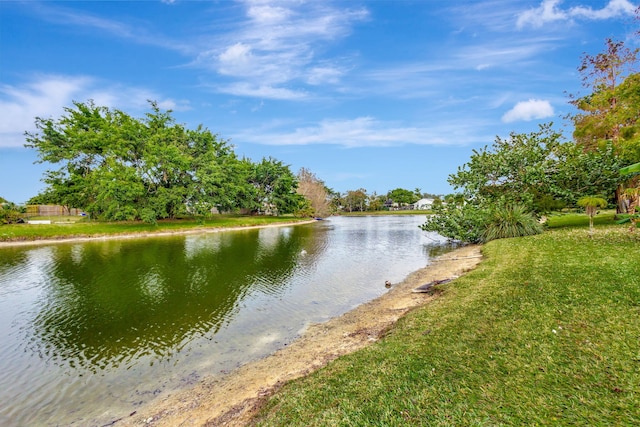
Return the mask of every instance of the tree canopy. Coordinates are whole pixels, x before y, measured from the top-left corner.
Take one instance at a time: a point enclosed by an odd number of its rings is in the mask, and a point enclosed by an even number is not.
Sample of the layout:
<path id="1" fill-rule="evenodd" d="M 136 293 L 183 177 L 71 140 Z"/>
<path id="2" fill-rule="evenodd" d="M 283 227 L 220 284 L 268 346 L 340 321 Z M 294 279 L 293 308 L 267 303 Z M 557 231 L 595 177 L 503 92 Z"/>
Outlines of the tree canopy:
<path id="1" fill-rule="evenodd" d="M 252 186 L 251 197 L 249 201 L 249 206 L 252 211 L 258 211 L 265 210 L 269 213 L 291 213 L 297 211 L 304 197 L 296 192 L 298 185 L 298 181 L 295 175 L 291 171 L 288 166 L 277 160 L 272 158 L 265 158 L 259 163 L 252 165 L 248 178 L 248 183 Z"/>
<path id="2" fill-rule="evenodd" d="M 419 191 L 411 191 L 406 189 L 400 188 L 396 188 L 388 193 L 388 198 L 395 203 L 402 205 L 408 205 L 414 203 L 420 199 L 421 195 Z"/>
<path id="3" fill-rule="evenodd" d="M 318 178 L 312 172 L 305 168 L 301 168 L 297 175 L 298 183 L 298 188 L 297 192 L 308 200 L 308 206 L 309 210 L 308 215 L 318 217 L 324 217 L 330 214 L 330 206 L 329 191 L 326 187 L 324 182 Z M 305 209 L 307 207 L 303 205 L 301 209 Z"/>
<path id="4" fill-rule="evenodd" d="M 541 125 L 537 132 L 519 134 L 513 133 L 506 139 L 497 137 L 492 147 L 474 150 L 470 160 L 449 177 L 449 183 L 457 189 L 463 201 L 451 199 L 445 204 L 436 207 L 437 213 L 422 226 L 423 230 L 436 231 L 449 238 L 471 242 L 478 242 L 498 236 L 525 235 L 537 232 L 535 216 L 549 210 L 598 201 L 598 207 L 615 201 L 619 208 L 623 181 L 635 191 L 634 176 L 630 179 L 622 176 L 620 168 L 640 161 L 640 76 L 635 69 L 639 48 L 630 49 L 622 42 L 608 38 L 604 51 L 595 55 L 584 54 L 578 70 L 581 74 L 583 86 L 589 90 L 589 94 L 581 96 L 571 95 L 570 103 L 576 107 L 578 112 L 569 116 L 574 125 L 574 142 L 564 142 L 561 134 L 553 130 L 551 124 Z M 630 166 L 621 171 L 634 170 Z M 636 13 L 640 20 L 640 7 Z"/>
<path id="5" fill-rule="evenodd" d="M 628 163 L 640 162 L 640 75 L 636 71 L 638 48 L 630 49 L 621 41 L 616 41 L 609 38 L 604 51 L 595 55 L 584 55 L 579 70 L 582 75 L 583 86 L 589 90 L 589 94 L 579 97 L 572 96 L 571 102 L 579 111 L 571 117 L 575 127 L 573 137 L 586 150 L 592 150 L 612 142 L 622 160 Z"/>
<path id="6" fill-rule="evenodd" d="M 585 195 L 599 195 L 613 201 L 616 189 L 620 181 L 620 159 L 616 156 L 612 144 L 588 152 L 576 144 L 564 141 L 561 134 L 553 130 L 552 124 L 540 125 L 539 131 L 524 134 L 513 133 L 507 138 L 497 137 L 493 145 L 473 152 L 469 161 L 449 177 L 449 182 L 461 195 L 458 202 L 451 200 L 445 205 L 436 207 L 436 215 L 424 224 L 423 229 L 437 232 L 453 239 L 478 243 L 487 237 L 486 228 L 496 222 L 496 218 L 513 220 L 518 229 L 529 232 L 533 230 L 531 219 L 523 217 L 525 213 L 537 214 L 568 205 L 575 206 L 579 198 Z"/>
<path id="7" fill-rule="evenodd" d="M 474 150 L 469 162 L 459 168 L 457 173 L 450 176 L 448 181 L 455 189 L 461 189 L 465 199 L 477 204 L 519 203 L 536 212 L 544 211 L 549 200 L 554 200 L 566 205 L 574 205 L 578 198 L 586 194 L 600 194 L 611 199 L 620 180 L 619 170 L 619 162 L 611 146 L 596 149 L 587 153 L 574 143 L 564 141 L 561 134 L 553 130 L 552 124 L 540 125 L 539 131 L 521 134 L 513 133 L 506 139 L 497 137 L 491 148 L 486 146 L 480 150 Z"/>
<path id="8" fill-rule="evenodd" d="M 74 102 L 72 107 L 65 108 L 65 114 L 57 119 L 36 118 L 36 133 L 26 133 L 26 146 L 37 150 L 40 162 L 46 162 L 58 167 L 45 172 L 44 181 L 49 187 L 37 198 L 41 201 L 82 208 L 93 216 L 111 220 L 127 220 L 140 219 L 151 221 L 163 218 L 173 218 L 181 214 L 207 214 L 214 208 L 223 211 L 246 209 L 257 212 L 291 213 L 297 208 L 296 179 L 287 166 L 271 158 L 255 164 L 248 160 L 238 158 L 229 142 L 201 126 L 194 129 L 188 129 L 177 123 L 169 111 L 161 111 L 156 102 L 150 102 L 151 110 L 141 119 L 134 118 L 119 110 L 95 105 L 90 101 L 85 103 Z"/>
<path id="9" fill-rule="evenodd" d="M 341 199 L 341 203 L 343 204 L 345 210 L 349 212 L 359 211 L 363 211 L 367 210 L 368 204 L 368 199 L 367 192 L 364 188 L 360 188 L 360 189 L 348 191 Z"/>

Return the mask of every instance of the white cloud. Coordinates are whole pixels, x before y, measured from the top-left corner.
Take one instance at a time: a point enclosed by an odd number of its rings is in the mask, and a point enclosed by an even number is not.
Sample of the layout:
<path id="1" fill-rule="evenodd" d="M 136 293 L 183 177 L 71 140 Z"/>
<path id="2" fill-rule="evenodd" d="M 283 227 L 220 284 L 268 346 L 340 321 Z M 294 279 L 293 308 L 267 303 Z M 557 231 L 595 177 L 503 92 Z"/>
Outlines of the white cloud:
<path id="1" fill-rule="evenodd" d="M 431 105 L 444 106 L 443 100 L 449 99 L 452 93 L 464 92 L 469 101 L 481 92 L 488 93 L 492 87 L 501 92 L 509 89 L 516 81 L 514 74 L 521 76 L 525 73 L 530 73 L 540 67 L 540 56 L 552 50 L 558 39 L 548 36 L 535 36 L 533 37 L 513 37 L 508 40 L 477 42 L 448 50 L 435 59 L 421 62 L 405 63 L 381 63 L 378 68 L 371 68 L 361 72 L 349 87 L 350 93 L 369 95 L 391 96 L 397 99 L 416 99 L 421 98 L 430 99 Z"/>
<path id="2" fill-rule="evenodd" d="M 554 111 L 549 101 L 545 100 L 531 99 L 527 101 L 518 102 L 513 108 L 503 115 L 502 120 L 503 122 L 508 123 L 522 120 L 524 121 L 528 121 L 536 119 L 541 119 L 553 116 Z"/>
<path id="3" fill-rule="evenodd" d="M 306 78 L 307 83 L 311 85 L 332 84 L 337 84 L 344 73 L 344 71 L 340 69 L 334 67 L 328 66 L 317 66 L 319 67 L 314 67 L 308 70 L 307 79 Z"/>
<path id="4" fill-rule="evenodd" d="M 591 7 L 579 6 L 572 8 L 570 12 L 572 16 L 581 16 L 587 18 L 587 19 L 598 20 L 608 19 L 626 15 L 633 15 L 637 6 L 635 6 L 627 0 L 610 0 L 608 4 L 603 9 L 595 10 Z"/>
<path id="5" fill-rule="evenodd" d="M 245 18 L 236 29 L 217 40 L 215 47 L 201 52 L 193 64 L 211 69 L 235 81 L 231 85 L 221 86 L 224 92 L 245 96 L 273 97 L 277 99 L 299 99 L 299 91 L 292 92 L 284 87 L 293 83 L 314 85 L 321 84 L 337 84 L 343 72 L 340 66 L 329 66 L 319 57 L 325 45 L 350 33 L 353 23 L 365 19 L 369 13 L 363 9 L 340 9 L 332 7 L 325 2 L 280 0 L 248 0 L 240 2 L 245 5 Z"/>
<path id="6" fill-rule="evenodd" d="M 517 20 L 517 27 L 521 28 L 527 25 L 530 25 L 534 27 L 540 27 L 549 22 L 568 20 L 569 14 L 561 10 L 557 7 L 561 0 L 543 0 L 539 7 L 534 9 L 531 9 L 520 14 Z"/>
<path id="7" fill-rule="evenodd" d="M 25 144 L 23 132 L 35 130 L 34 123 L 36 117 L 47 118 L 54 115 L 59 115 L 63 112 L 62 107 L 66 105 L 87 87 L 91 83 L 91 79 L 84 77 L 47 76 L 39 80 L 34 81 L 22 87 L 18 87 L 6 85 L 0 87 L 0 110 L 4 113 L 0 114 L 0 147 L 17 147 Z"/>
<path id="8" fill-rule="evenodd" d="M 500 108 L 503 105 L 512 97 L 512 94 L 509 92 L 505 93 L 496 94 L 496 97 L 489 101 L 488 106 L 492 109 Z"/>
<path id="9" fill-rule="evenodd" d="M 255 68 L 252 67 L 251 48 L 249 45 L 239 42 L 229 47 L 218 56 L 219 63 L 219 67 L 218 71 L 222 74 L 229 75 L 249 75 Z"/>
<path id="10" fill-rule="evenodd" d="M 250 3 L 247 12 L 247 16 L 251 19 L 257 22 L 273 24 L 276 23 L 281 23 L 291 16 L 292 12 L 291 10 L 280 6 L 273 6 L 266 4 L 257 4 L 251 5 Z"/>
<path id="11" fill-rule="evenodd" d="M 287 100 L 300 100 L 308 97 L 307 93 L 303 91 L 298 91 L 285 88 L 268 85 L 255 85 L 249 82 L 239 82 L 223 86 L 216 86 L 216 90 L 220 92 L 237 96 L 250 97 L 254 97 L 264 99 Z"/>
<path id="12" fill-rule="evenodd" d="M 97 16 L 89 13 L 81 12 L 77 10 L 50 4 L 43 2 L 30 2 L 34 4 L 33 8 L 34 12 L 39 14 L 43 19 L 56 24 L 64 26 L 74 26 L 80 28 L 88 28 L 93 32 L 112 35 L 121 38 L 131 40 L 140 44 L 158 46 L 168 49 L 185 53 L 193 52 L 193 47 L 188 43 L 179 42 L 173 39 L 167 38 L 159 33 L 153 33 L 143 27 Z M 172 4 L 173 0 L 163 2 Z"/>
<path id="13" fill-rule="evenodd" d="M 531 26 L 535 28 L 539 28 L 548 23 L 559 21 L 568 21 L 574 18 L 584 18 L 590 20 L 599 20 L 615 18 L 626 15 L 632 16 L 637 7 L 627 0 L 611 0 L 601 9 L 594 9 L 589 6 L 577 6 L 564 10 L 559 7 L 563 0 L 543 0 L 537 8 L 528 10 L 519 14 L 517 21 L 517 27 L 522 28 L 526 26 Z"/>
<path id="14" fill-rule="evenodd" d="M 472 2 L 447 2 L 457 29 L 452 33 L 456 35 L 471 34 L 475 37 L 479 37 L 488 32 L 513 32 L 513 17 L 521 10 L 517 8 L 517 2 L 500 0 L 483 0 Z"/>
<path id="15" fill-rule="evenodd" d="M 546 37 L 532 37 L 524 40 L 515 38 L 508 41 L 488 42 L 470 45 L 462 49 L 454 55 L 456 62 L 452 62 L 452 65 L 458 68 L 473 68 L 479 71 L 482 71 L 488 68 L 500 68 L 511 67 L 515 64 L 521 63 L 537 57 L 541 53 L 547 51 L 551 45 L 556 41 L 552 38 Z"/>
<path id="16" fill-rule="evenodd" d="M 347 148 L 376 147 L 390 147 L 410 144 L 423 145 L 464 145 L 485 140 L 491 136 L 478 134 L 477 123 L 466 123 L 462 126 L 459 121 L 448 123 L 440 123 L 422 127 L 404 126 L 391 122 L 380 121 L 368 116 L 351 119 L 325 119 L 315 125 L 296 128 L 292 131 L 279 131 L 271 129 L 252 129 L 237 133 L 232 136 L 233 141 L 246 142 L 267 145 L 335 145 Z"/>
<path id="17" fill-rule="evenodd" d="M 24 143 L 24 131 L 32 132 L 36 130 L 34 125 L 36 117 L 49 118 L 58 118 L 64 113 L 64 107 L 71 107 L 73 101 L 85 102 L 90 99 L 97 105 L 126 110 L 130 108 L 142 111 L 148 109 L 148 100 L 157 100 L 159 107 L 163 109 L 185 110 L 190 108 L 188 102 L 184 101 L 162 98 L 152 91 L 143 88 L 127 87 L 85 76 L 40 75 L 19 86 L 13 85 L 5 85 L 0 87 L 0 147 L 21 147 Z"/>
<path id="18" fill-rule="evenodd" d="M 276 99 L 300 99 L 302 91 L 292 91 L 286 88 L 293 84 L 315 86 L 321 84 L 338 84 L 346 68 L 336 64 L 327 68 L 325 58 L 320 58 L 326 46 L 336 40 L 347 36 L 352 30 L 354 23 L 367 19 L 368 11 L 363 8 L 338 7 L 325 2 L 301 0 L 236 0 L 242 7 L 243 16 L 235 20 L 235 26 L 229 31 L 208 39 L 191 40 L 184 42 L 169 38 L 152 29 L 151 24 L 147 27 L 107 18 L 65 7 L 40 2 L 33 9 L 44 19 L 56 24 L 88 29 L 99 34 L 109 34 L 141 44 L 154 45 L 177 51 L 194 57 L 191 65 L 205 68 L 228 78 L 231 84 L 215 86 L 225 89 L 223 93 L 234 93 L 239 96 L 254 97 L 272 97 Z M 172 4 L 174 0 L 162 0 Z"/>

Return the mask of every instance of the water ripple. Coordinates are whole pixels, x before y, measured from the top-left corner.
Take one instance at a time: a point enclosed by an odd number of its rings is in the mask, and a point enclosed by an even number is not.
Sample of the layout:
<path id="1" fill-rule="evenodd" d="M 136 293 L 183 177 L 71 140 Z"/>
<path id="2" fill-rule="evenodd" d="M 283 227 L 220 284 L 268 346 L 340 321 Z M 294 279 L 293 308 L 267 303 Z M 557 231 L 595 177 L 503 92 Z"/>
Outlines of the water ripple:
<path id="1" fill-rule="evenodd" d="M 396 282 L 427 263 L 431 255 L 447 248 L 441 238 L 418 231 L 422 217 L 369 217 L 361 218 L 334 218 L 311 225 L 140 240 L 95 242 L 0 251 L 0 362 L 0 401 L 11 403 L 0 409 L 0 423 L 11 425 L 93 423 L 107 422 L 163 391 L 189 383 L 202 376 L 227 372 L 253 359 L 264 356 L 294 340 L 309 324 L 327 320 L 386 292 L 384 281 Z"/>

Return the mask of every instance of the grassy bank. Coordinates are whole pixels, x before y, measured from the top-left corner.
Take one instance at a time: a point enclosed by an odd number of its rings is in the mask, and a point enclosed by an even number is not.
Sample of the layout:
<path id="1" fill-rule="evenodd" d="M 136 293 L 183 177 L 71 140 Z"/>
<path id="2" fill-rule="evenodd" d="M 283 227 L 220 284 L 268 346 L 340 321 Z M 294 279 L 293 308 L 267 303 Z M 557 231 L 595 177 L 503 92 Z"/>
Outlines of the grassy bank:
<path id="1" fill-rule="evenodd" d="M 486 258 L 477 269 L 447 285 L 440 285 L 442 295 L 427 306 L 408 315 L 381 341 L 364 350 L 339 359 L 311 376 L 287 385 L 269 401 L 260 417 L 259 425 L 349 426 L 460 425 L 640 425 L 640 233 L 631 234 L 621 225 L 600 225 L 591 240 L 586 227 L 556 228 L 538 236 L 491 241 L 483 249 Z"/>
<path id="2" fill-rule="evenodd" d="M 44 224 L 10 224 L 0 226 L 0 242 L 17 241 L 26 241 L 46 239 L 58 239 L 79 237 L 106 236 L 142 233 L 167 232 L 172 232 L 210 228 L 225 228 L 266 225 L 307 220 L 305 219 L 282 216 L 277 217 L 268 216 L 218 215 L 204 221 L 195 219 L 163 220 L 154 225 L 142 222 L 104 222 L 82 221 L 75 222 L 65 221 L 60 223 Z"/>
<path id="3" fill-rule="evenodd" d="M 575 228 L 582 227 L 589 227 L 589 217 L 583 213 L 564 213 L 562 214 L 550 214 L 547 220 L 547 226 L 550 228 L 556 228 L 571 227 Z M 605 210 L 598 213 L 594 218 L 594 225 L 600 225 L 615 224 L 615 210 Z"/>

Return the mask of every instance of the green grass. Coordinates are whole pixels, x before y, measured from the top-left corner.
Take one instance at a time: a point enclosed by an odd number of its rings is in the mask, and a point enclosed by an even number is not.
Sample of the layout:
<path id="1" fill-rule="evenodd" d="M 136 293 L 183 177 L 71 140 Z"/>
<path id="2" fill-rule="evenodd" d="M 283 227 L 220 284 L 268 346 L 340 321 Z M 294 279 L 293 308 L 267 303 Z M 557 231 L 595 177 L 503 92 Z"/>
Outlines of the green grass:
<path id="1" fill-rule="evenodd" d="M 300 221 L 305 219 L 282 216 L 277 217 L 266 216 L 217 215 L 203 222 L 196 219 L 166 220 L 159 221 L 156 225 L 140 222 L 97 222 L 84 220 L 76 222 L 45 224 L 16 224 L 0 225 L 0 241 L 30 241 L 42 239 L 56 239 L 76 237 L 101 236 L 124 234 L 161 232 L 211 228 L 223 228 L 264 225 L 286 222 Z M 50 219 L 44 217 L 40 219 Z"/>
<path id="2" fill-rule="evenodd" d="M 73 223 L 87 220 L 86 217 L 80 216 L 72 216 L 66 215 L 64 216 L 31 216 L 26 219 L 29 220 L 49 220 L 53 223 Z"/>
<path id="3" fill-rule="evenodd" d="M 548 216 L 547 225 L 550 228 L 577 227 L 589 227 L 589 217 L 584 213 L 562 213 L 560 214 L 553 214 Z M 594 225 L 615 224 L 615 210 L 601 210 L 594 218 Z"/>
<path id="4" fill-rule="evenodd" d="M 527 425 L 640 426 L 640 233 L 630 234 L 624 226 L 598 226 L 592 239 L 588 237 L 588 227 L 553 229 L 540 235 L 492 241 L 483 247 L 485 259 L 477 269 L 444 286 L 441 296 L 433 302 L 403 318 L 383 340 L 361 351 L 341 358 L 306 378 L 288 384 L 268 402 L 259 417 L 258 425 L 333 426 L 506 426 Z"/>

